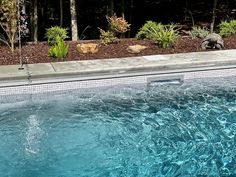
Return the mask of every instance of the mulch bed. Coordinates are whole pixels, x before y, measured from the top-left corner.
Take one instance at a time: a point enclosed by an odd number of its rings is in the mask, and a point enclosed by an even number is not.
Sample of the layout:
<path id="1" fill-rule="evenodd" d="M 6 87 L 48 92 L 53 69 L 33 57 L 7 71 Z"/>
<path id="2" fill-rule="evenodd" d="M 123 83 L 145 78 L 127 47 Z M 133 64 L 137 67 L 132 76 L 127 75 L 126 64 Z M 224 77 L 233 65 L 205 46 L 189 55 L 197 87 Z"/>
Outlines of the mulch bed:
<path id="1" fill-rule="evenodd" d="M 94 54 L 82 54 L 77 52 L 76 47 L 77 44 L 83 42 L 83 43 L 88 42 L 92 41 L 66 42 L 70 45 L 69 53 L 65 60 L 65 61 L 82 60 L 102 59 L 109 58 L 131 57 L 138 56 L 146 55 L 169 54 L 178 53 L 195 52 L 202 51 L 200 44 L 201 44 L 201 39 L 193 39 L 189 37 L 184 36 L 179 38 L 178 42 L 172 48 L 164 49 L 158 47 L 158 46 L 147 40 L 127 39 L 122 39 L 116 44 L 112 44 L 105 46 L 101 45 L 98 52 Z M 34 63 L 57 62 L 58 60 L 48 56 L 48 49 L 51 47 L 45 42 L 40 42 L 37 44 L 29 44 L 23 45 L 22 50 L 22 54 L 24 61 L 30 64 Z M 0 65 L 6 65 L 19 64 L 19 51 L 16 49 L 15 53 L 11 53 L 7 47 L 3 45 L 0 45 Z M 148 48 L 138 54 L 132 54 L 127 51 L 126 48 L 131 45 L 136 45 L 134 44 L 138 44 L 147 46 Z M 236 36 L 232 36 L 234 37 L 224 38 L 225 45 L 225 49 L 236 49 Z M 99 40 L 93 40 L 92 42 L 99 43 Z"/>

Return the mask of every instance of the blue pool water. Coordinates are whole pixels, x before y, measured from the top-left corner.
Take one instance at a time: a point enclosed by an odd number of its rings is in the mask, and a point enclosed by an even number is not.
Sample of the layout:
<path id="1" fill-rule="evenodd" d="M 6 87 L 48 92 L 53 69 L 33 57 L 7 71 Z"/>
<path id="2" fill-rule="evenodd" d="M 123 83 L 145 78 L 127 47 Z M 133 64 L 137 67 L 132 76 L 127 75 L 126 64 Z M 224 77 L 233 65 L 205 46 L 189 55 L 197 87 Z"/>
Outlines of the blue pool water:
<path id="1" fill-rule="evenodd" d="M 117 88 L 102 89 L 101 91 L 91 92 L 85 94 L 73 92 L 61 95 L 53 95 L 42 98 L 34 99 L 16 103 L 5 103 L 0 105 L 0 177 L 117 177 L 190 177 L 194 176 L 201 177 L 210 176 L 214 177 L 221 176 L 236 176 L 236 78 L 217 78 L 219 79 L 195 80 L 189 81 L 182 85 L 158 85 L 154 87 L 134 86 L 128 86 Z"/>

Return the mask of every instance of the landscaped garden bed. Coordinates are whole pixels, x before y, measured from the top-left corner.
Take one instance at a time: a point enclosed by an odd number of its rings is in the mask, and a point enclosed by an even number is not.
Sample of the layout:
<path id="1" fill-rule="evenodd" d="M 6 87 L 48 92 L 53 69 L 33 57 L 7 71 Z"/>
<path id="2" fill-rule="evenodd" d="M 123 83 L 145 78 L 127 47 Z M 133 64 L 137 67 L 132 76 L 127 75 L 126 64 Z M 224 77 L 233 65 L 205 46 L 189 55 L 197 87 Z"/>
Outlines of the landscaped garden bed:
<path id="1" fill-rule="evenodd" d="M 46 30 L 44 38 L 48 42 L 38 42 L 38 41 L 22 43 L 22 40 L 27 42 L 27 30 L 23 27 L 27 26 L 27 23 L 23 23 L 20 14 L 20 3 L 16 9 L 16 2 L 12 4 L 7 1 L 3 1 L 0 13 L 3 16 L 0 20 L 1 31 L 0 32 L 0 65 L 26 64 L 52 62 L 63 61 L 86 60 L 129 57 L 164 54 L 194 52 L 223 49 L 236 49 L 236 20 L 224 21 L 223 19 L 214 30 L 215 18 L 215 7 L 213 11 L 212 21 L 210 25 L 196 26 L 193 21 L 191 26 L 188 30 L 181 28 L 182 25 L 175 23 L 163 24 L 159 22 L 151 21 L 146 21 L 136 32 L 135 38 L 124 38 L 125 34 L 131 30 L 131 24 L 128 23 L 124 17 L 117 17 L 115 14 L 111 16 L 106 16 L 107 24 L 106 28 L 97 27 L 96 31 L 99 32 L 99 39 L 95 40 L 78 40 L 78 32 L 74 32 L 71 29 L 72 37 L 69 36 L 68 28 L 66 28 L 55 26 L 45 29 Z"/>
<path id="2" fill-rule="evenodd" d="M 194 52 L 203 51 L 200 44 L 202 40 L 197 38 L 193 39 L 187 36 L 183 36 L 179 38 L 177 43 L 173 47 L 165 49 L 159 47 L 152 42 L 148 40 L 126 39 L 120 39 L 117 43 L 113 44 L 105 45 L 100 45 L 97 53 L 91 54 L 83 54 L 78 52 L 76 48 L 78 43 L 81 43 L 92 42 L 90 41 L 66 42 L 70 45 L 68 55 L 63 61 L 83 60 L 100 59 L 111 58 L 130 57 L 146 55 L 168 54 L 175 53 L 179 53 Z M 45 42 L 40 42 L 37 44 L 27 44 L 23 45 L 22 50 L 22 54 L 24 62 L 31 63 L 40 63 L 62 61 L 55 58 L 49 57 L 48 52 L 50 46 Z M 11 52 L 7 46 L 1 45 L 0 48 L 0 65 L 19 64 L 19 53 L 16 48 L 15 54 Z M 135 45 L 137 44 L 147 46 L 147 49 L 144 50 L 137 54 L 132 54 L 127 51 L 127 47 L 131 45 Z M 224 39 L 225 45 L 225 49 L 236 49 L 236 36 L 232 36 Z M 101 42 L 98 40 L 91 41 L 95 43 Z"/>

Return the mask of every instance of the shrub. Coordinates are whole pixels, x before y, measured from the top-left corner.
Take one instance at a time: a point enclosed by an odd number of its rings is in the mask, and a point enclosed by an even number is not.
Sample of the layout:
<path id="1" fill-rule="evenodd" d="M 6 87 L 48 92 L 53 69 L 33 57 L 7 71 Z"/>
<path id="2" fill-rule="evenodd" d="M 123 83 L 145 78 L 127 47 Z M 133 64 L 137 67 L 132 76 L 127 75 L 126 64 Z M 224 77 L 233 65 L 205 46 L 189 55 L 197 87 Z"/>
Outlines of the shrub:
<path id="1" fill-rule="evenodd" d="M 209 29 L 205 28 L 207 27 L 194 26 L 191 31 L 190 34 L 192 38 L 201 38 L 202 39 L 206 37 L 209 33 Z"/>
<path id="2" fill-rule="evenodd" d="M 62 39 L 64 41 L 67 37 L 68 39 L 67 33 L 68 35 L 67 29 L 56 26 L 54 27 L 50 27 L 52 28 L 47 29 L 45 36 L 47 38 L 49 46 L 50 45 L 55 45 L 57 43 L 57 39 L 58 37 Z"/>
<path id="3" fill-rule="evenodd" d="M 118 17 L 115 15 L 114 15 L 110 17 L 106 16 L 106 18 L 109 24 L 110 29 L 107 31 L 102 30 L 104 29 L 99 28 L 100 34 L 101 43 L 107 45 L 113 43 L 117 40 L 117 35 L 120 34 L 127 32 L 130 28 L 130 24 L 122 17 Z"/>
<path id="4" fill-rule="evenodd" d="M 162 27 L 164 28 L 160 30 L 159 31 L 155 29 L 151 29 L 151 31 L 149 32 L 151 32 L 149 36 L 150 40 L 154 41 L 156 44 L 163 48 L 167 48 L 172 46 L 175 42 L 177 40 L 178 34 L 177 30 L 175 30 L 175 25 L 167 25 Z"/>
<path id="5" fill-rule="evenodd" d="M 147 21 L 139 30 L 137 34 L 136 33 L 136 38 L 141 39 L 146 39 L 144 38 L 148 39 L 150 38 L 149 35 L 150 35 L 150 31 L 153 30 L 158 31 L 163 30 L 163 25 L 162 25 L 159 23 L 158 23 L 151 21 Z"/>
<path id="6" fill-rule="evenodd" d="M 232 20 L 228 22 L 226 21 L 221 22 L 219 26 L 220 30 L 219 34 L 224 37 L 226 37 L 236 34 L 236 20 Z"/>
<path id="7" fill-rule="evenodd" d="M 56 44 L 53 45 L 49 50 L 49 56 L 56 58 L 63 59 L 65 58 L 68 53 L 69 47 L 69 45 L 66 45 L 64 40 L 62 39 L 58 36 L 56 39 Z"/>
<path id="8" fill-rule="evenodd" d="M 0 27 L 3 29 L 4 33 L 5 34 L 1 34 L 0 39 L 0 41 L 4 43 L 10 48 L 12 52 L 14 52 L 15 44 L 17 40 L 17 5 L 15 0 L 0 0 Z"/>
<path id="9" fill-rule="evenodd" d="M 111 30 L 112 31 L 116 33 L 122 33 L 120 34 L 127 32 L 130 28 L 130 24 L 128 24 L 128 22 L 122 17 L 118 17 L 115 15 L 114 15 L 110 17 L 106 16 L 108 22 Z"/>
<path id="10" fill-rule="evenodd" d="M 109 31 L 105 31 L 100 28 L 98 28 L 100 32 L 100 35 L 101 43 L 107 45 L 115 42 L 117 39 L 114 34 L 113 32 Z"/>
<path id="11" fill-rule="evenodd" d="M 152 21 L 148 21 L 139 31 L 136 37 L 140 39 L 145 39 L 145 38 L 153 41 L 158 45 L 163 48 L 167 48 L 173 45 L 176 40 L 177 40 L 178 36 L 178 31 L 176 30 L 176 26 L 172 24 L 170 25 L 164 25 L 160 23 L 157 23 Z"/>

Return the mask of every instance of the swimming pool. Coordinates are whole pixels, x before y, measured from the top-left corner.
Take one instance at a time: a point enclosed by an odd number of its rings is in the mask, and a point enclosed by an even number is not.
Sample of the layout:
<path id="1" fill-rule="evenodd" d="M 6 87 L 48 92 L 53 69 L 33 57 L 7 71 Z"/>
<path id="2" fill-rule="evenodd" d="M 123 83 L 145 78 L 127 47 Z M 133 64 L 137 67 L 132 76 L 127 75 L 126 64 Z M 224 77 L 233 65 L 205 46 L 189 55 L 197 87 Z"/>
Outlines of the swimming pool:
<path id="1" fill-rule="evenodd" d="M 182 84 L 157 84 L 148 86 L 140 84 L 135 85 L 115 86 L 104 88 L 100 90 L 82 93 L 77 91 L 37 97 L 13 103 L 3 102 L 0 106 L 0 176 L 35 177 L 71 177 L 78 176 L 99 177 L 110 176 L 114 177 L 129 176 L 151 177 L 156 176 L 160 177 L 189 176 L 236 176 L 236 77 L 193 79 L 187 80 Z"/>

